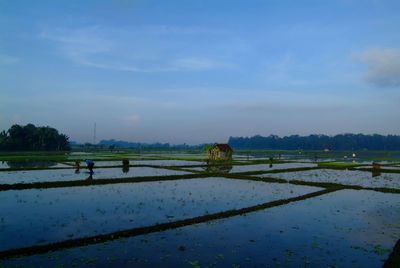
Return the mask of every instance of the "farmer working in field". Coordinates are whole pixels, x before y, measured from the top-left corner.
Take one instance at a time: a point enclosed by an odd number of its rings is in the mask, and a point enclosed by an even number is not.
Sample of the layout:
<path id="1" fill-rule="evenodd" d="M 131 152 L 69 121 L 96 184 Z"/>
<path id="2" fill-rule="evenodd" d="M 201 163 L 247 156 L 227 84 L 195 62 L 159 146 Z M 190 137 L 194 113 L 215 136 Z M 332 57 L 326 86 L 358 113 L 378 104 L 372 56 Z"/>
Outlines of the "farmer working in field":
<path id="1" fill-rule="evenodd" d="M 86 159 L 83 161 L 85 161 L 89 170 L 90 174 L 94 173 L 93 172 L 94 162 L 91 160 Z"/>

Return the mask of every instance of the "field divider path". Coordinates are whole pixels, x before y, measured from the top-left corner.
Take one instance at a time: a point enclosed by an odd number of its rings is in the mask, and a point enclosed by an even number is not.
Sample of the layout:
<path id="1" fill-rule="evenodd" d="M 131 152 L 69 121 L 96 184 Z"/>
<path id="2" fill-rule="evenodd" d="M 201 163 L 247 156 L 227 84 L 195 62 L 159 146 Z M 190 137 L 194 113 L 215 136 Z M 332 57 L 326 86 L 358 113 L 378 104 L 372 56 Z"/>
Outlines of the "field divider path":
<path id="1" fill-rule="evenodd" d="M 392 252 L 391 253 L 386 261 L 383 266 L 383 268 L 396 268 L 400 267 L 400 238 L 395 245 Z"/>
<path id="2" fill-rule="evenodd" d="M 118 231 L 106 234 L 61 241 L 44 245 L 39 245 L 23 248 L 19 248 L 2 251 L 0 251 L 0 259 L 5 259 L 25 255 L 30 255 L 47 253 L 51 251 L 61 250 L 70 248 L 90 245 L 114 240 L 142 235 L 174 229 L 196 224 L 203 223 L 214 220 L 227 218 L 253 212 L 265 209 L 279 206 L 323 195 L 343 189 L 342 187 L 333 187 L 331 188 L 325 189 L 307 194 L 287 199 L 282 199 L 257 205 L 239 209 L 234 209 L 216 213 L 196 217 L 172 222 L 157 224 L 152 226 L 142 227 Z"/>

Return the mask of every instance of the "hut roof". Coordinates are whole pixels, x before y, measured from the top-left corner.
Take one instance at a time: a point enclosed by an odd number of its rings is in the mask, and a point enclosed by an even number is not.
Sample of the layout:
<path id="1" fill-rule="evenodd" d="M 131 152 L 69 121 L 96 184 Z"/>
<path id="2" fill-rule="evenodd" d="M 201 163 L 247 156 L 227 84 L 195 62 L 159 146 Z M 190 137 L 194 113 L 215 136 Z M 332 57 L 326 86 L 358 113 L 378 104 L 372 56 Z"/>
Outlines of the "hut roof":
<path id="1" fill-rule="evenodd" d="M 230 148 L 229 144 L 218 144 L 216 145 L 221 152 L 233 151 L 231 147 Z"/>

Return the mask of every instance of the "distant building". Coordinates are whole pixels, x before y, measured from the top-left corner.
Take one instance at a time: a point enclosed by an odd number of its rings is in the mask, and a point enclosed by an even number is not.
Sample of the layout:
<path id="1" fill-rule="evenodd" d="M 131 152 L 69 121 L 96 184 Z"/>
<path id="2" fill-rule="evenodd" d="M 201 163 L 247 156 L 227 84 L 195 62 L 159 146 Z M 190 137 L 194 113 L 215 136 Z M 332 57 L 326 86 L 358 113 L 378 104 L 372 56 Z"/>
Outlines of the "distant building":
<path id="1" fill-rule="evenodd" d="M 232 160 L 232 153 L 233 151 L 231 147 L 227 144 L 215 144 L 210 148 L 208 149 L 207 154 L 207 160 L 210 161 L 228 161 Z"/>

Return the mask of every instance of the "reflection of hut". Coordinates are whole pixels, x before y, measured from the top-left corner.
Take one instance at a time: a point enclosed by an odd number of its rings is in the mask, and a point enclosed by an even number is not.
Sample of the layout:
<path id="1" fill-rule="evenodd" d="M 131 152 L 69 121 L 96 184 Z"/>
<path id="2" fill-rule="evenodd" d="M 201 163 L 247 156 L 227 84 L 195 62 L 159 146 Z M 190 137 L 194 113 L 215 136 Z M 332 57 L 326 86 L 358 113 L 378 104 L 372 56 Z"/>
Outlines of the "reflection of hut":
<path id="1" fill-rule="evenodd" d="M 205 171 L 207 172 L 214 173 L 228 173 L 232 170 L 232 166 L 230 165 L 208 165 L 205 167 Z"/>
<path id="2" fill-rule="evenodd" d="M 210 148 L 208 149 L 207 154 L 207 159 L 210 161 L 225 161 L 232 160 L 232 153 L 233 151 L 231 147 L 227 144 L 215 144 Z"/>
<path id="3" fill-rule="evenodd" d="M 380 169 L 372 169 L 372 177 L 376 177 L 381 175 Z"/>

